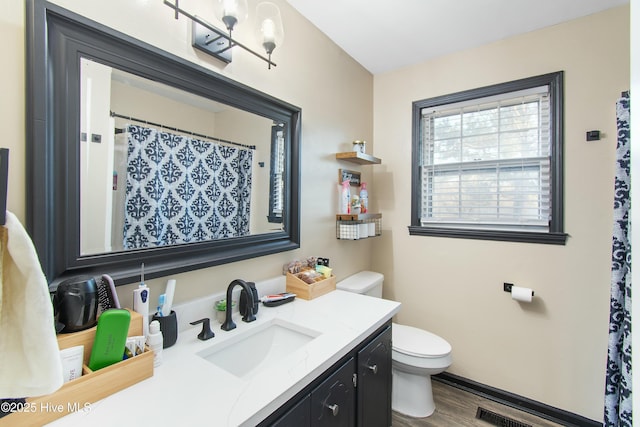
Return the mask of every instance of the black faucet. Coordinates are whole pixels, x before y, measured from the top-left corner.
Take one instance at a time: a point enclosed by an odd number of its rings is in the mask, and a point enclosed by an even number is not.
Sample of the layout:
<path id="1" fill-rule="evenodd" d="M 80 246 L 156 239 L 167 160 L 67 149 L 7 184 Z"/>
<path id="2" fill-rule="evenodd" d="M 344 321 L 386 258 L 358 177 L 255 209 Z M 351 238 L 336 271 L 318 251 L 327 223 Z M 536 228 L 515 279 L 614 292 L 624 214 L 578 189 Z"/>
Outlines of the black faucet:
<path id="1" fill-rule="evenodd" d="M 255 316 L 258 301 L 254 299 L 257 295 L 255 291 L 255 284 L 253 288 L 246 282 L 240 279 L 235 279 L 228 286 L 226 294 L 226 315 L 225 322 L 222 324 L 221 329 L 228 331 L 236 328 L 236 324 L 232 320 L 232 292 L 235 286 L 239 285 L 242 287 L 247 299 L 246 304 L 246 308 L 243 314 L 242 320 L 245 322 L 251 322 L 256 320 Z"/>

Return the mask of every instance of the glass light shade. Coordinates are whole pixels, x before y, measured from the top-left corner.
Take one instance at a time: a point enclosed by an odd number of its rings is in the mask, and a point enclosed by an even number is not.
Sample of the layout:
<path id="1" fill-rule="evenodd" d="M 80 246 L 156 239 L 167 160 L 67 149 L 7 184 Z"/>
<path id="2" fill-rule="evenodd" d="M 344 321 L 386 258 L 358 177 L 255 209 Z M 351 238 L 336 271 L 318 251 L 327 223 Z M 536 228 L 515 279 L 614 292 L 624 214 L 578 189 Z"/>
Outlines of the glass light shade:
<path id="1" fill-rule="evenodd" d="M 248 10 L 247 0 L 214 0 L 214 12 L 217 18 L 225 24 L 227 30 L 232 31 L 236 24 L 247 18 Z"/>
<path id="2" fill-rule="evenodd" d="M 284 40 L 284 30 L 281 16 L 279 8 L 274 3 L 268 2 L 262 2 L 257 5 L 256 14 L 256 36 L 258 40 L 262 45 L 269 56 L 277 46 L 281 46 Z"/>

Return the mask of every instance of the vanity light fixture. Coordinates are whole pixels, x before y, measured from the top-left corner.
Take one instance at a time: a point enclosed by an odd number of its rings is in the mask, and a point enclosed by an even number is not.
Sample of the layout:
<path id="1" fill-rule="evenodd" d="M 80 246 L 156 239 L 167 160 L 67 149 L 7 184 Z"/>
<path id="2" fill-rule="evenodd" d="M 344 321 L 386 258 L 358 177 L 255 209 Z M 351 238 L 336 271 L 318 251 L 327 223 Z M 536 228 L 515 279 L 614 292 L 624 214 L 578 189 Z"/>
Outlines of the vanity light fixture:
<path id="1" fill-rule="evenodd" d="M 231 48 L 238 46 L 243 49 L 266 62 L 269 69 L 276 64 L 270 59 L 274 49 L 282 44 L 284 37 L 284 33 L 280 11 L 275 4 L 268 2 L 258 3 L 256 18 L 256 35 L 268 56 L 263 56 L 245 45 L 232 38 L 233 31 L 248 15 L 247 0 L 214 0 L 214 12 L 216 16 L 225 26 L 228 32 L 219 29 L 197 16 L 190 13 L 179 7 L 179 0 L 170 1 L 164 0 L 164 4 L 175 11 L 175 19 L 182 15 L 192 20 L 193 46 L 227 63 L 231 63 Z"/>

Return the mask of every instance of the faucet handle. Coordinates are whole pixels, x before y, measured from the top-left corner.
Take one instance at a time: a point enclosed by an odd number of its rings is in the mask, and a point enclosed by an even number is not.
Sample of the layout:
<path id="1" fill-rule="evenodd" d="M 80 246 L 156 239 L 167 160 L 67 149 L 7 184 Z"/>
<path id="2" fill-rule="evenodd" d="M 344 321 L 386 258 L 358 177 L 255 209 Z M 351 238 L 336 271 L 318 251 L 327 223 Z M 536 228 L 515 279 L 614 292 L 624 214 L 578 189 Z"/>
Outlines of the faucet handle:
<path id="1" fill-rule="evenodd" d="M 203 327 L 202 331 L 197 336 L 199 340 L 205 341 L 214 337 L 215 335 L 213 331 L 211 330 L 210 325 L 210 319 L 208 318 L 204 318 L 196 321 L 190 322 L 191 325 L 196 325 L 202 323 Z"/>

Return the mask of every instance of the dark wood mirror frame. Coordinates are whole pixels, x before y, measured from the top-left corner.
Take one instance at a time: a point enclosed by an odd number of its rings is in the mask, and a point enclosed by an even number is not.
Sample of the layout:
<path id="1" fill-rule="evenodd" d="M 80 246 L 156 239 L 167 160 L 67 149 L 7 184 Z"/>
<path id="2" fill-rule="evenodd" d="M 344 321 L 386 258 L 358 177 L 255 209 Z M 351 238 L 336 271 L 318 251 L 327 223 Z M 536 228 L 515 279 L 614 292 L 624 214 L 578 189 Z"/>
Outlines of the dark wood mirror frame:
<path id="1" fill-rule="evenodd" d="M 54 283 L 70 276 L 85 274 L 110 274 L 118 285 L 139 281 L 140 264 L 145 263 L 145 278 L 160 277 L 295 249 L 300 246 L 300 161 L 301 109 L 225 77 L 43 0 L 26 0 L 27 42 L 26 154 L 27 170 L 27 210 L 26 227 L 32 238 L 48 281 Z M 80 91 L 80 71 L 79 62 L 81 57 L 89 58 L 118 68 L 282 123 L 286 131 L 285 152 L 286 157 L 283 231 L 195 243 L 86 256 L 80 256 L 80 193 L 79 189 Z"/>

